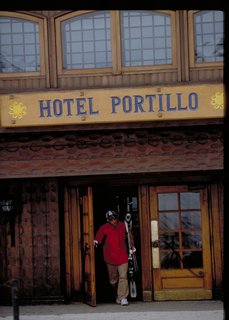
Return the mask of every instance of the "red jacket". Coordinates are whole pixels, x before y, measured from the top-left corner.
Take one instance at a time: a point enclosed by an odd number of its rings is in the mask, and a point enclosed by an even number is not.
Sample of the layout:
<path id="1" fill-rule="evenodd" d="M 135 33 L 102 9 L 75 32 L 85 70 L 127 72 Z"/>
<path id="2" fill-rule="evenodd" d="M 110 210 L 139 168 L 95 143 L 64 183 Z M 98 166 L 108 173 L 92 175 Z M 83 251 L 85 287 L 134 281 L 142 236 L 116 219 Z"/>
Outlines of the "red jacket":
<path id="1" fill-rule="evenodd" d="M 112 226 L 110 223 L 106 223 L 100 227 L 96 234 L 95 238 L 98 242 L 100 244 L 104 241 L 103 247 L 103 251 L 104 261 L 107 263 L 115 265 L 120 265 L 128 262 L 128 258 L 126 238 L 126 228 L 124 222 L 119 221 L 116 227 Z"/>

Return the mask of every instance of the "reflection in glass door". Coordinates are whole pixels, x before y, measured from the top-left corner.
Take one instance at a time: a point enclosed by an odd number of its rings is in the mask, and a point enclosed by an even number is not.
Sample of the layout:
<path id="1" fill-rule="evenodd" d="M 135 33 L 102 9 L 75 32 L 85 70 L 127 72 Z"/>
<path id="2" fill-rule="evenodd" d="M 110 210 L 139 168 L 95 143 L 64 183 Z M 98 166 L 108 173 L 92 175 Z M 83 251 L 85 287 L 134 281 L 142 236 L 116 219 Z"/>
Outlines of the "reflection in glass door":
<path id="1" fill-rule="evenodd" d="M 158 193 L 158 204 L 159 226 L 160 255 L 161 269 L 167 269 L 172 268 L 177 269 L 203 267 L 202 250 L 201 220 L 200 199 L 200 192 L 178 192 L 174 193 Z"/>

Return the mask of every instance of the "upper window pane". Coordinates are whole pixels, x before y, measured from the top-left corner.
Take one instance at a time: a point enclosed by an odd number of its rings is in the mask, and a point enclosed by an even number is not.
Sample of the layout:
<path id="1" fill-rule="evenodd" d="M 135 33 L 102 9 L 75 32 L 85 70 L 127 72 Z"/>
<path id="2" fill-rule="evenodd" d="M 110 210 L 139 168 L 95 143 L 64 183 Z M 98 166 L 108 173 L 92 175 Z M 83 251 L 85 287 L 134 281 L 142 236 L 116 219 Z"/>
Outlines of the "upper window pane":
<path id="1" fill-rule="evenodd" d="M 39 28 L 39 24 L 34 22 L 22 19 L 13 18 L 9 17 L 0 17 L 0 73 L 25 72 L 35 72 L 40 71 L 40 51 Z"/>
<path id="2" fill-rule="evenodd" d="M 159 211 L 176 210 L 178 209 L 178 193 L 158 193 L 158 207 Z"/>
<path id="3" fill-rule="evenodd" d="M 72 18 L 62 22 L 62 37 L 63 59 L 63 68 L 68 70 L 73 69 L 107 68 L 111 66 L 111 43 L 110 20 L 110 13 L 106 11 L 103 11 L 98 13 L 94 13 Z"/>
<path id="4" fill-rule="evenodd" d="M 224 53 L 224 16 L 222 11 L 200 11 L 194 15 L 195 40 L 195 61 L 203 63 L 204 62 L 222 62 Z"/>
<path id="5" fill-rule="evenodd" d="M 200 209 L 200 193 L 198 192 L 181 192 L 180 195 L 180 205 L 181 209 Z"/>
<path id="6" fill-rule="evenodd" d="M 171 26 L 171 19 L 169 15 L 160 13 L 145 11 L 136 11 L 133 10 L 129 11 L 121 11 L 121 21 L 122 43 L 122 65 L 126 67 L 131 66 L 144 66 L 151 65 L 172 64 L 172 49 Z"/>

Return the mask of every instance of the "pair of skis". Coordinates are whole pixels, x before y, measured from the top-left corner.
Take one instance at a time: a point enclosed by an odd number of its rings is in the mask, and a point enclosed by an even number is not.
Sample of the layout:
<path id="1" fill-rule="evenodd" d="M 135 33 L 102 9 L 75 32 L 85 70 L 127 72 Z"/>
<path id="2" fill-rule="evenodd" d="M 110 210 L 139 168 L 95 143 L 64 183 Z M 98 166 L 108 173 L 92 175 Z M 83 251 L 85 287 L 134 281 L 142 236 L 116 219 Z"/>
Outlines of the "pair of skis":
<path id="1" fill-rule="evenodd" d="M 130 232 L 132 232 L 132 218 L 130 213 L 126 214 L 124 222 L 126 227 L 127 238 L 128 252 L 129 252 L 128 259 L 128 269 L 129 283 L 130 295 L 132 298 L 136 298 L 137 296 L 137 292 L 136 283 L 135 279 L 138 268 L 136 256 L 133 252 L 132 249 L 131 245 Z"/>

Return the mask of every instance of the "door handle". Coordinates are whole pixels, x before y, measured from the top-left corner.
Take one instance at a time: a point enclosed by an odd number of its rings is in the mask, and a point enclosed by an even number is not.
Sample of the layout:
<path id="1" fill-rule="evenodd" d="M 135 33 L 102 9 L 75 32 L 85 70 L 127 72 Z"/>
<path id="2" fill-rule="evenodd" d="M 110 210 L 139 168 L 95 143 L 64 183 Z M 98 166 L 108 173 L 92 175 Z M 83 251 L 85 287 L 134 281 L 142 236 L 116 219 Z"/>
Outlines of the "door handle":
<path id="1" fill-rule="evenodd" d="M 84 252 L 85 250 L 85 255 L 89 255 L 90 249 L 90 247 L 88 243 L 85 243 L 85 248 Z"/>
<path id="2" fill-rule="evenodd" d="M 152 247 L 155 248 L 159 248 L 160 246 L 160 241 L 159 240 L 156 240 L 152 241 Z"/>
<path id="3" fill-rule="evenodd" d="M 158 221 L 156 220 L 151 220 L 151 234 L 152 252 L 152 264 L 154 269 L 156 269 L 160 268 L 160 263 L 159 250 L 160 240 L 159 242 L 158 225 Z"/>

